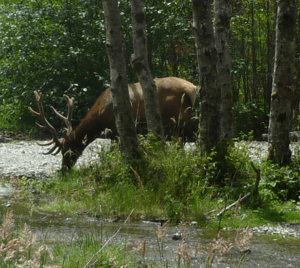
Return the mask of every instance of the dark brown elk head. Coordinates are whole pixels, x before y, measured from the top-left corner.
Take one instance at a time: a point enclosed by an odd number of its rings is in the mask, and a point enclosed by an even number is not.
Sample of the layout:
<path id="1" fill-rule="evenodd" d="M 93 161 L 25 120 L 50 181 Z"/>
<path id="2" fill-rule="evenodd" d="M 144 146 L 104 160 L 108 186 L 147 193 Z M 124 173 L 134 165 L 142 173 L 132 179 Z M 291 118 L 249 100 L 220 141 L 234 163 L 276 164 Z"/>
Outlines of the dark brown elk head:
<path id="1" fill-rule="evenodd" d="M 52 107 L 51 107 L 55 114 L 63 121 L 66 126 L 66 133 L 63 139 L 59 139 L 56 131 L 53 126 L 49 123 L 45 117 L 42 104 L 42 95 L 34 92 L 37 101 L 39 112 L 35 111 L 29 107 L 30 112 L 38 118 L 43 124 L 36 124 L 41 128 L 51 131 L 52 138 L 48 143 L 37 143 L 42 146 L 54 145 L 46 154 L 58 154 L 61 150 L 63 159 L 62 162 L 62 169 L 70 169 L 75 163 L 86 147 L 99 136 L 103 132 L 109 129 L 111 133 L 110 138 L 113 138 L 117 136 L 112 100 L 111 88 L 107 88 L 99 97 L 86 115 L 76 128 L 72 130 L 71 122 L 74 103 L 74 99 L 64 95 L 68 105 L 68 115 L 65 117 L 59 113 Z M 191 108 L 195 101 L 196 95 L 195 86 L 191 83 L 185 80 L 175 77 L 168 77 L 164 78 L 155 79 L 161 111 L 163 126 L 166 134 L 170 136 L 174 134 L 174 128 L 179 133 L 178 129 L 183 129 L 184 138 L 189 140 L 195 138 L 194 133 L 196 130 L 191 121 Z M 137 133 L 145 133 L 146 118 L 144 106 L 144 97 L 140 83 L 136 83 L 128 85 L 129 94 L 131 99 L 133 115 L 139 123 L 137 129 Z"/>

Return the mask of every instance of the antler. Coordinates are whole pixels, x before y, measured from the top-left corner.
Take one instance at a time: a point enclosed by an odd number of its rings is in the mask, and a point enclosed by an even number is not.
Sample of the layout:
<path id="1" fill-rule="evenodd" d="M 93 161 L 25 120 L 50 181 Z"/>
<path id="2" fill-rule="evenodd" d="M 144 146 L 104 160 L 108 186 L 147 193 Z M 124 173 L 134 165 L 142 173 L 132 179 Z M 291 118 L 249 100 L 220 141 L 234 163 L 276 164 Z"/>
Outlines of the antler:
<path id="1" fill-rule="evenodd" d="M 68 106 L 68 113 L 67 117 L 65 117 L 58 112 L 57 111 L 52 105 L 51 107 L 54 112 L 63 122 L 68 127 L 64 129 L 67 131 L 67 135 L 69 135 L 72 131 L 72 126 L 71 122 L 73 110 L 74 102 L 74 98 L 71 98 L 71 99 L 66 95 L 64 94 L 63 96 L 67 102 Z"/>
<path id="2" fill-rule="evenodd" d="M 49 123 L 45 117 L 43 108 L 42 103 L 42 94 L 38 94 L 35 90 L 34 92 L 37 101 L 39 112 L 39 113 L 35 111 L 30 107 L 29 108 L 30 112 L 37 117 L 41 121 L 43 125 L 36 123 L 37 126 L 42 129 L 46 129 L 50 131 L 52 134 L 52 138 L 49 142 L 43 143 L 37 143 L 42 146 L 47 146 L 53 144 L 55 145 L 46 153 L 44 154 L 49 154 L 53 153 L 53 155 L 55 155 L 59 153 L 62 148 L 62 145 L 59 139 L 56 131 L 53 126 Z M 67 118 L 63 116 L 59 113 L 51 106 L 52 109 L 55 113 L 66 125 L 67 134 L 69 134 L 72 130 L 71 120 L 72 116 L 74 102 L 74 98 L 70 99 L 65 95 L 63 95 L 66 100 L 68 104 L 68 114 Z M 54 151 L 57 149 L 56 153 Z"/>

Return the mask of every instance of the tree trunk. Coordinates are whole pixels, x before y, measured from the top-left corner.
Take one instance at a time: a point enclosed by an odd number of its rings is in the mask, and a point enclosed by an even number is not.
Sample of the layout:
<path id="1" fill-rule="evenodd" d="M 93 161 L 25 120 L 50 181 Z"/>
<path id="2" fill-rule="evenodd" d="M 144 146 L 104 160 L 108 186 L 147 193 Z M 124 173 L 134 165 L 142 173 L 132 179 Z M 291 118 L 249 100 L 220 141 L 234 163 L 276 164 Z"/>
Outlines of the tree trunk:
<path id="1" fill-rule="evenodd" d="M 102 2 L 104 11 L 106 27 L 106 45 L 108 53 L 110 65 L 110 72 L 113 106 L 115 117 L 117 130 L 120 137 L 120 147 L 122 156 L 128 161 L 131 162 L 140 157 L 137 138 L 132 112 L 128 89 L 128 84 L 126 70 L 126 65 L 123 50 L 120 15 L 117 0 L 103 0 Z"/>
<path id="2" fill-rule="evenodd" d="M 233 95 L 231 87 L 230 65 L 229 44 L 230 23 L 231 13 L 231 0 L 214 0 L 214 8 L 215 16 L 214 20 L 215 42 L 217 51 L 218 65 L 218 80 L 221 91 L 220 112 L 222 115 L 220 119 L 221 134 L 221 138 L 226 138 L 230 142 L 233 138 L 234 135 L 233 130 Z"/>
<path id="3" fill-rule="evenodd" d="M 255 28 L 254 9 L 254 1 L 252 1 L 251 4 L 251 26 L 252 44 L 252 100 L 256 100 L 258 98 L 257 93 L 257 77 L 256 58 L 256 47 L 255 32 Z M 257 122 L 255 122 L 255 125 L 257 125 Z M 255 129 L 254 130 L 255 132 Z"/>
<path id="4" fill-rule="evenodd" d="M 143 0 L 130 0 L 131 4 L 132 21 L 133 43 L 134 54 L 132 55 L 131 62 L 133 68 L 135 72 L 142 87 L 144 98 L 145 107 L 145 111 L 147 123 L 148 132 L 153 134 L 161 139 L 164 139 L 164 132 L 162 122 L 160 107 L 158 99 L 158 94 L 149 66 L 148 61 L 147 48 L 146 25 L 146 17 L 143 4 Z"/>
<path id="5" fill-rule="evenodd" d="M 293 92 L 293 77 L 295 53 L 296 20 L 297 4 L 297 0 L 278 0 L 278 6 L 276 28 L 276 37 L 275 58 L 273 84 L 271 98 L 271 106 L 269 128 L 269 142 L 270 146 L 269 151 L 269 159 L 281 165 L 285 165 L 291 162 L 291 152 L 289 148 L 290 142 L 289 137 L 289 133 L 292 113 L 291 104 Z"/>
<path id="6" fill-rule="evenodd" d="M 244 102 L 245 104 L 248 103 L 249 99 L 248 85 L 247 81 L 248 71 L 247 71 L 248 69 L 247 64 L 248 66 L 248 62 L 246 54 L 244 31 L 242 31 L 241 51 L 241 53 L 240 51 L 242 59 L 244 59 L 245 63 L 244 67 L 242 71 L 243 88 L 244 92 Z"/>
<path id="7" fill-rule="evenodd" d="M 272 84 L 272 68 L 273 60 L 272 60 L 274 55 L 272 47 L 272 31 L 270 23 L 270 0 L 267 0 L 266 3 L 267 23 L 267 83 L 265 97 L 265 107 L 267 107 L 269 112 L 271 100 Z"/>
<path id="8" fill-rule="evenodd" d="M 211 0 L 192 0 L 193 18 L 193 26 L 195 34 L 197 55 L 199 67 L 200 86 L 200 138 L 201 142 L 200 144 L 205 152 L 210 152 L 213 147 L 215 147 L 220 139 L 220 125 L 219 112 L 220 92 L 218 87 L 217 74 L 217 54 L 215 46 L 213 27 L 211 12 L 212 5 L 211 4 Z"/>

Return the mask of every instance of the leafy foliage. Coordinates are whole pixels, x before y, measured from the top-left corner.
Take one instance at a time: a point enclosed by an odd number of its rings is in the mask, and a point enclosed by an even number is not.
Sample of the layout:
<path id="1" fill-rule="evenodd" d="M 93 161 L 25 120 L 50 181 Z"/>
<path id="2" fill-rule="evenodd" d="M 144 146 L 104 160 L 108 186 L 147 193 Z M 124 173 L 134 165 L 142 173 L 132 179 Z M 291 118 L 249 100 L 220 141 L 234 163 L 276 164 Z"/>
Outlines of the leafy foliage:
<path id="1" fill-rule="evenodd" d="M 298 155 L 291 164 L 290 166 L 280 167 L 276 165 L 269 163 L 264 167 L 263 171 L 263 175 L 262 175 L 264 179 L 263 184 L 265 198 L 272 200 L 281 200 L 285 201 L 289 200 L 300 201 L 300 173 L 299 162 L 300 156 L 298 152 Z"/>
<path id="2" fill-rule="evenodd" d="M 34 100 L 32 92 L 36 90 L 44 92 L 47 103 L 52 103 L 59 109 L 66 110 L 62 98 L 63 93 L 77 96 L 77 119 L 86 113 L 87 106 L 91 106 L 95 99 L 86 96 L 98 96 L 106 83 L 103 78 L 108 73 L 105 46 L 105 30 L 103 24 L 103 20 L 99 14 L 98 7 L 92 0 L 89 4 L 84 1 L 79 1 L 78 5 L 72 5 L 65 1 L 31 1 L 29 5 L 20 0 L 2 5 L 0 10 L 2 20 L 0 38 L 2 42 L 0 71 L 2 75 L 0 81 L 1 88 L 0 97 L 6 99 L 8 103 L 17 102 L 22 116 L 27 119 L 28 115 L 27 106 L 33 104 Z"/>
<path id="3" fill-rule="evenodd" d="M 106 36 L 101 1 L 86 1 L 80 0 L 75 3 L 60 0 L 50 1 L 32 1 L 28 4 L 23 1 L 17 0 L 13 1 L 1 1 L 0 6 L 0 38 L 2 45 L 0 52 L 0 98 L 5 100 L 8 105 L 12 104 L 18 108 L 18 115 L 14 118 L 20 125 L 24 122 L 33 123 L 35 119 L 28 113 L 27 106 L 35 106 L 32 92 L 36 90 L 44 93 L 46 103 L 45 112 L 56 127 L 58 121 L 49 110 L 48 106 L 52 105 L 60 111 L 66 111 L 66 106 L 62 97 L 64 93 L 75 98 L 76 102 L 74 114 L 75 126 L 92 105 L 98 96 L 109 84 L 109 66 L 105 44 Z M 157 6 L 153 3 L 147 7 L 149 51 L 149 56 L 154 76 L 159 77 L 175 75 L 190 79 L 190 62 L 194 60 L 192 35 L 189 28 L 191 10 L 187 6 L 188 0 L 183 3 L 164 2 Z M 120 3 L 124 37 L 125 55 L 128 66 L 132 48 L 130 1 Z M 129 81 L 136 81 L 134 72 L 128 67 Z M 1 112 L 1 116 L 11 121 L 12 114 L 8 118 L 6 112 Z M 175 13 L 184 12 L 179 22 Z M 187 48 L 185 40 L 190 40 Z M 167 44 L 172 43 L 172 48 Z M 5 128 L 5 123 L 1 127 Z M 5 105 L 2 110 L 6 109 Z"/>
<path id="4" fill-rule="evenodd" d="M 263 133 L 267 133 L 267 129 L 268 119 L 267 115 L 265 113 L 263 105 L 260 101 L 256 100 L 257 101 L 250 101 L 247 103 L 235 103 L 234 109 L 234 113 L 235 127 L 234 125 L 235 136 L 244 139 L 244 135 L 254 132 L 254 139 L 260 140 Z"/>
<path id="5" fill-rule="evenodd" d="M 109 67 L 105 45 L 106 35 L 101 0 L 79 0 L 73 3 L 60 0 L 48 1 L 42 0 L 26 2 L 19 0 L 1 0 L 0 5 L 0 39 L 2 43 L 0 50 L 0 97 L 6 101 L 1 111 L 1 120 L 15 121 L 17 130 L 25 122 L 33 126 L 34 118 L 28 113 L 27 106 L 35 106 L 32 91 L 37 90 L 43 92 L 48 106 L 53 105 L 60 111 L 65 111 L 65 104 L 62 98 L 63 92 L 76 98 L 74 117 L 76 125 L 93 103 L 98 95 L 109 85 Z M 247 1 L 233 2 L 232 10 L 230 47 L 232 60 L 232 86 L 236 110 L 236 136 L 242 131 L 244 134 L 254 130 L 254 138 L 258 138 L 265 129 L 269 109 L 272 80 L 275 30 L 274 26 L 276 10 L 276 1 Z M 146 2 L 147 35 L 149 62 L 154 77 L 178 76 L 199 84 L 194 41 L 192 30 L 192 15 L 190 1 L 157 1 L 152 0 Z M 130 57 L 132 53 L 132 42 L 130 0 L 120 1 L 126 63 L 129 81 L 133 83 L 137 80 L 133 71 L 130 67 Z M 294 90 L 293 107 L 297 118 L 300 96 Z M 7 104 L 18 108 L 18 113 L 14 114 L 2 112 Z M 247 127 L 243 126 L 245 121 L 243 109 L 253 113 Z M 57 126 L 57 120 L 46 106 L 46 114 L 52 123 Z M 297 81 L 296 90 L 299 86 L 300 68 L 296 68 L 295 75 Z M 296 47 L 296 64 L 299 64 L 299 47 Z M 299 120 L 294 120 L 293 128 L 298 128 Z M 7 124 L 0 123 L 1 129 L 6 129 Z M 299 21 L 297 27 L 299 32 Z"/>

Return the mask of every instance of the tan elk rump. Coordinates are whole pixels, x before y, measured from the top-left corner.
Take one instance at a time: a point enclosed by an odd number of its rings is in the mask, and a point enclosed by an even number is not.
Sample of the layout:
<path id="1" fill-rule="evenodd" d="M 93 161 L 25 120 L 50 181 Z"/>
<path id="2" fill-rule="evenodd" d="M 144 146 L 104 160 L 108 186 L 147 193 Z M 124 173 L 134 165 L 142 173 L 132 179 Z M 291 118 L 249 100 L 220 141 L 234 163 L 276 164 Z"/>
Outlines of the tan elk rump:
<path id="1" fill-rule="evenodd" d="M 86 147 L 88 145 L 107 130 L 110 130 L 110 137 L 113 138 L 117 136 L 117 132 L 115 124 L 115 119 L 113 109 L 111 86 L 99 96 L 94 104 L 86 115 L 76 128 L 72 130 L 71 120 L 74 103 L 74 98 L 71 99 L 64 95 L 68 105 L 68 114 L 66 118 L 60 114 L 52 107 L 51 107 L 58 117 L 65 123 L 67 132 L 63 139 L 59 140 L 57 133 L 53 126 L 49 123 L 45 117 L 42 105 L 42 96 L 35 91 L 35 95 L 38 105 L 39 112 L 34 111 L 30 106 L 29 109 L 42 123 L 42 125 L 37 124 L 40 128 L 49 130 L 52 135 L 52 140 L 44 144 L 37 143 L 42 146 L 55 145 L 45 154 L 56 154 L 61 151 L 63 156 L 62 167 L 70 169 L 75 163 Z M 164 130 L 166 135 L 172 135 L 177 132 L 185 139 L 189 140 L 194 139 L 195 135 L 193 125 L 191 121 L 191 109 L 195 101 L 196 95 L 195 86 L 191 83 L 185 80 L 175 77 L 161 78 L 155 79 L 161 111 Z M 146 119 L 144 105 L 144 99 L 142 89 L 140 83 L 128 84 L 128 86 L 134 117 L 138 120 L 137 132 L 144 133 L 146 129 Z"/>

